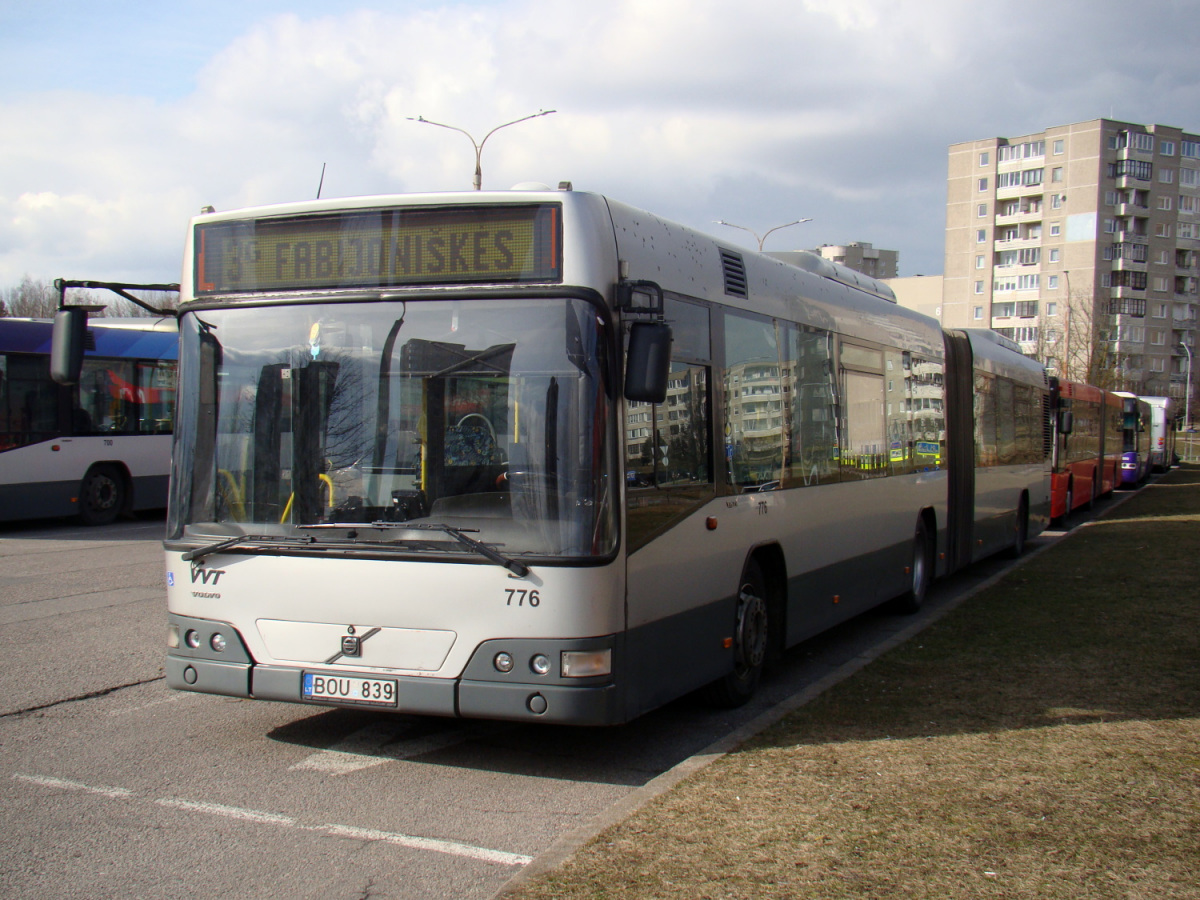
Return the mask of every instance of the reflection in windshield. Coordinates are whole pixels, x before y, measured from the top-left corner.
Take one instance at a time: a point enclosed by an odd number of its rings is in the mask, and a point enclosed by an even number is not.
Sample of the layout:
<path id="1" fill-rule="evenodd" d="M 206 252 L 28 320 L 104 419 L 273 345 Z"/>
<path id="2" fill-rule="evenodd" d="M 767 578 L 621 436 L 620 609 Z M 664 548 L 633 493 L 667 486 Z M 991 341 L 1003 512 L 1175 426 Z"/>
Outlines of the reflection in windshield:
<path id="1" fill-rule="evenodd" d="M 404 523 L 449 525 L 511 555 L 582 556 L 609 553 L 614 539 L 611 446 L 602 364 L 602 329 L 592 308 L 578 300 L 467 300 L 222 309 L 188 314 L 181 324 L 182 376 L 170 533 L 208 538 L 246 534 L 295 534 L 298 527 L 325 524 L 359 525 L 340 536 L 413 548 L 463 551 L 461 541 L 436 541 L 428 529 L 396 527 Z"/>

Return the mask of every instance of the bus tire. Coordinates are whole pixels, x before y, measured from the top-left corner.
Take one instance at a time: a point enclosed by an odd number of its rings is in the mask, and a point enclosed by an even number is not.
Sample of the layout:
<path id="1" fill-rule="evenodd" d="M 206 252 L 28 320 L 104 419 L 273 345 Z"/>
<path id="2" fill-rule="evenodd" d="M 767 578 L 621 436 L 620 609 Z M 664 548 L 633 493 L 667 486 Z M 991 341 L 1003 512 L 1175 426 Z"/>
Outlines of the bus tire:
<path id="1" fill-rule="evenodd" d="M 908 589 L 893 601 L 892 607 L 897 612 L 907 614 L 915 613 L 921 608 L 932 582 L 934 567 L 934 549 L 926 519 L 922 516 L 918 521 L 914 535 L 909 573 L 910 577 Z"/>
<path id="2" fill-rule="evenodd" d="M 768 593 L 766 581 L 759 562 L 751 557 L 741 579 L 738 594 L 734 638 L 734 666 L 731 672 L 709 685 L 706 692 L 709 703 L 731 709 L 745 704 L 753 695 L 760 680 L 770 641 L 770 617 L 768 613 Z"/>
<path id="3" fill-rule="evenodd" d="M 119 516 L 125 504 L 126 491 L 123 477 L 115 466 L 107 465 L 97 465 L 92 467 L 82 479 L 79 490 L 79 518 L 87 525 L 94 526 L 110 524 Z"/>

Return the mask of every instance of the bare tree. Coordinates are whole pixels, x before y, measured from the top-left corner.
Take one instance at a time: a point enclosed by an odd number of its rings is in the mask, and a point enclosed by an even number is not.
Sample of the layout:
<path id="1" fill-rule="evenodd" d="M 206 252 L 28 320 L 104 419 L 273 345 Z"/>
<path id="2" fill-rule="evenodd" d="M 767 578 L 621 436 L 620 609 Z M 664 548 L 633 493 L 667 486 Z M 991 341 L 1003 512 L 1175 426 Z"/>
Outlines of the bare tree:
<path id="1" fill-rule="evenodd" d="M 16 317 L 47 318 L 53 316 L 58 307 L 58 294 L 52 282 L 34 280 L 26 275 L 19 284 L 14 287 L 0 290 L 0 315 Z"/>

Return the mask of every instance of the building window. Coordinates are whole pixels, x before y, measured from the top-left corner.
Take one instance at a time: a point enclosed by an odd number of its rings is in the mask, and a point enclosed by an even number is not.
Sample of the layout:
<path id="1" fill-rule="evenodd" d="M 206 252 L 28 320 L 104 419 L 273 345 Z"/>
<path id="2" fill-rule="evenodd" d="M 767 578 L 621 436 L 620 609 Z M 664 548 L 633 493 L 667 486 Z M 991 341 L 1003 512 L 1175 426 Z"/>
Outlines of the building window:
<path id="1" fill-rule="evenodd" d="M 1062 155 L 1064 152 L 1064 141 L 1060 139 L 1053 142 L 1053 151 L 1054 155 Z"/>
<path id="2" fill-rule="evenodd" d="M 1116 221 L 1113 219 L 1104 219 L 1102 226 L 1104 233 L 1111 234 L 1115 234 L 1117 230 L 1116 225 Z"/>
<path id="3" fill-rule="evenodd" d="M 1148 152 L 1152 152 L 1154 148 L 1154 136 L 1146 133 L 1136 133 L 1133 137 L 1134 149 L 1139 151 Z"/>
<path id="4" fill-rule="evenodd" d="M 1056 167 L 1052 169 L 1051 181 L 1054 183 L 1061 183 L 1063 179 L 1063 167 Z"/>
<path id="5" fill-rule="evenodd" d="M 1112 189 L 1105 192 L 1105 204 L 1109 206 L 1115 206 L 1118 201 L 1118 193 Z"/>
<path id="6" fill-rule="evenodd" d="M 1160 168 L 1159 175 L 1159 182 L 1165 184 L 1170 184 L 1174 182 L 1174 170 L 1166 168 Z"/>
<path id="7" fill-rule="evenodd" d="M 978 179 L 978 192 L 988 192 L 989 179 L 985 177 Z"/>
<path id="8" fill-rule="evenodd" d="M 1179 198 L 1179 211 L 1183 213 L 1194 213 L 1197 208 L 1197 199 L 1194 197 L 1181 195 Z"/>
<path id="9" fill-rule="evenodd" d="M 989 165 L 990 161 L 990 153 L 986 151 L 979 153 L 979 166 L 983 167 Z"/>
<path id="10" fill-rule="evenodd" d="M 1048 289 L 1053 290 L 1057 290 L 1059 277 L 1056 275 L 1049 275 L 1048 278 L 1047 285 Z"/>
<path id="11" fill-rule="evenodd" d="M 1153 290 L 1156 292 L 1164 293 L 1168 291 L 1168 278 L 1161 276 L 1156 276 L 1153 280 Z"/>
<path id="12" fill-rule="evenodd" d="M 1052 223 L 1050 227 L 1050 236 L 1059 236 L 1061 232 L 1061 227 L 1059 223 Z"/>
<path id="13" fill-rule="evenodd" d="M 1167 314 L 1167 305 L 1164 303 L 1157 303 L 1154 308 L 1155 310 L 1154 317 L 1159 318 L 1166 318 Z"/>
<path id="14" fill-rule="evenodd" d="M 987 233 L 985 229 L 978 229 L 977 232 L 977 243 L 985 243 L 987 240 Z"/>
<path id="15" fill-rule="evenodd" d="M 1047 316 L 1057 316 L 1057 303 L 1052 301 L 1045 304 L 1045 312 Z"/>
<path id="16" fill-rule="evenodd" d="M 979 204 L 977 208 L 977 217 L 986 218 L 988 214 L 988 208 L 987 204 Z"/>
<path id="17" fill-rule="evenodd" d="M 1115 178 L 1131 177 L 1137 180 L 1144 181 L 1152 181 L 1153 166 L 1150 162 L 1139 160 L 1125 159 L 1108 165 L 1108 177 Z"/>
<path id="18" fill-rule="evenodd" d="M 1190 223 L 1182 223 L 1178 223 L 1178 237 L 1181 238 L 1190 239 L 1194 238 L 1195 227 Z"/>
<path id="19" fill-rule="evenodd" d="M 1197 176 L 1197 170 L 1185 167 L 1179 169 L 1180 179 L 1180 185 L 1194 186 L 1199 183 Z"/>
<path id="20" fill-rule="evenodd" d="M 985 268 L 985 257 L 982 255 L 977 255 L 975 258 L 975 269 L 981 269 Z"/>
<path id="21" fill-rule="evenodd" d="M 1051 205 L 1052 209 L 1061 209 L 1063 199 L 1062 195 L 1055 194 L 1051 196 Z"/>
<path id="22" fill-rule="evenodd" d="M 982 280 L 977 280 L 974 284 L 974 294 L 980 295 L 984 293 L 984 284 Z"/>
<path id="23" fill-rule="evenodd" d="M 1185 140 L 1181 142 L 1180 155 L 1187 158 L 1200 159 L 1200 142 Z"/>
<path id="24" fill-rule="evenodd" d="M 1161 155 L 1168 156 L 1175 156 L 1175 144 L 1173 141 L 1161 140 L 1159 146 L 1159 151 Z"/>
<path id="25" fill-rule="evenodd" d="M 973 318 L 975 321 L 979 321 L 983 319 L 983 306 L 975 306 L 973 309 Z"/>
<path id="26" fill-rule="evenodd" d="M 1017 285 L 1017 290 L 1023 291 L 1028 290 L 1037 290 L 1039 286 L 1040 276 L 1035 273 L 1030 275 L 1022 275 L 1018 276 Z"/>
<path id="27" fill-rule="evenodd" d="M 1049 262 L 1056 263 L 1060 261 L 1060 249 L 1054 248 L 1049 250 Z"/>
<path id="28" fill-rule="evenodd" d="M 1160 196 L 1157 201 L 1157 208 L 1160 210 L 1171 210 L 1173 205 L 1172 197 L 1168 196 Z"/>
<path id="29" fill-rule="evenodd" d="M 1167 223 L 1160 223 L 1155 226 L 1155 235 L 1158 237 L 1166 237 L 1168 238 L 1172 236 L 1172 232 L 1171 225 Z"/>

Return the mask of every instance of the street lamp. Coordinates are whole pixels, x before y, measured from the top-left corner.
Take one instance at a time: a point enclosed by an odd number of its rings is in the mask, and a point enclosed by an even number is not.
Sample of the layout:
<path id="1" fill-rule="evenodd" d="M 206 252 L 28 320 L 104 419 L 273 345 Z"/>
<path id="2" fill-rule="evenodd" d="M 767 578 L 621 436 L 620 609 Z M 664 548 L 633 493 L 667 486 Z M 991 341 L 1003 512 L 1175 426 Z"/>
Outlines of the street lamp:
<path id="1" fill-rule="evenodd" d="M 477 142 L 471 134 L 463 129 L 426 119 L 422 116 L 412 117 L 407 117 L 408 120 L 441 127 L 464 134 L 471 142 L 475 150 L 475 168 L 473 186 L 474 190 L 481 191 L 481 158 L 483 146 L 491 135 L 504 128 L 535 118 L 555 113 L 557 110 L 541 110 L 538 112 L 497 126 L 487 133 L 482 140 Z"/>
<path id="2" fill-rule="evenodd" d="M 723 225 L 740 229 L 748 232 L 754 236 L 758 243 L 758 248 L 761 253 L 766 238 L 775 231 L 796 225 L 812 221 L 812 218 L 803 218 L 798 220 L 774 227 L 770 229 L 760 237 L 757 233 L 750 229 L 740 225 L 722 220 L 715 220 L 715 224 Z"/>
<path id="3" fill-rule="evenodd" d="M 1186 375 L 1185 414 L 1184 419 L 1185 423 L 1185 427 L 1190 427 L 1190 407 L 1191 385 L 1192 361 L 1192 353 L 1189 346 L 1185 342 L 1180 342 L 1179 346 L 1186 352 L 1188 360 L 1188 367 Z"/>

